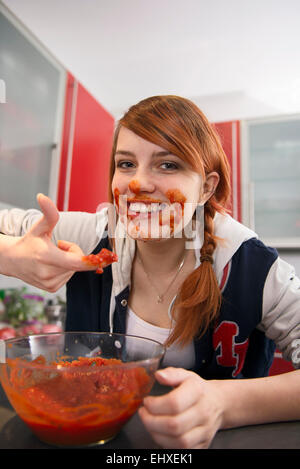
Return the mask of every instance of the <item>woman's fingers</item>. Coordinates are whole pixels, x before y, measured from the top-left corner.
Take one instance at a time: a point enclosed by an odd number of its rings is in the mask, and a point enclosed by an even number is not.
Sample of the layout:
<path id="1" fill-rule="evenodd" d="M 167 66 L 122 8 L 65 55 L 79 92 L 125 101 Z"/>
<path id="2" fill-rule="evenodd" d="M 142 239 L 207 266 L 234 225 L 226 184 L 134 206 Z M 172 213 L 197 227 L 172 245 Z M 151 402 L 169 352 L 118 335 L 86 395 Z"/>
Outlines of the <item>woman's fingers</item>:
<path id="1" fill-rule="evenodd" d="M 194 377 L 195 375 L 194 373 L 188 370 L 181 368 L 169 367 L 167 368 L 158 370 L 155 374 L 156 379 L 162 384 L 165 385 L 172 386 L 174 387 L 179 385 L 186 379 L 190 377 Z"/>
<path id="2" fill-rule="evenodd" d="M 58 248 L 64 251 L 69 252 L 73 252 L 78 254 L 82 256 L 84 255 L 80 247 L 77 245 L 71 242 L 63 240 L 58 240 L 57 245 Z"/>
<path id="3" fill-rule="evenodd" d="M 80 247 L 74 243 L 69 242 L 64 240 L 59 240 L 57 243 L 57 247 L 62 251 L 68 253 L 68 260 L 69 260 L 73 259 L 76 264 L 76 268 L 72 270 L 81 271 L 85 271 L 89 270 L 92 271 L 97 269 L 97 266 L 88 264 L 82 260 L 84 254 Z M 75 263 L 74 266 L 75 268 Z"/>
<path id="4" fill-rule="evenodd" d="M 198 424 L 199 419 L 199 415 L 196 415 L 194 407 L 192 406 L 188 408 L 184 411 L 180 413 L 171 415 L 166 413 L 162 414 L 155 414 L 151 412 L 146 406 L 139 408 L 139 414 L 143 421 L 149 432 L 153 432 L 175 436 L 177 437 L 184 433 L 188 432 L 191 428 Z"/>
<path id="5" fill-rule="evenodd" d="M 198 375 L 195 380 L 195 374 L 187 370 L 180 368 L 174 368 L 170 367 L 156 372 L 156 379 L 162 384 L 170 386 L 177 386 L 168 393 L 162 396 L 149 396 L 144 399 L 144 405 L 150 413 L 155 414 L 173 415 L 182 412 L 194 404 L 199 398 L 201 394 L 201 379 Z"/>

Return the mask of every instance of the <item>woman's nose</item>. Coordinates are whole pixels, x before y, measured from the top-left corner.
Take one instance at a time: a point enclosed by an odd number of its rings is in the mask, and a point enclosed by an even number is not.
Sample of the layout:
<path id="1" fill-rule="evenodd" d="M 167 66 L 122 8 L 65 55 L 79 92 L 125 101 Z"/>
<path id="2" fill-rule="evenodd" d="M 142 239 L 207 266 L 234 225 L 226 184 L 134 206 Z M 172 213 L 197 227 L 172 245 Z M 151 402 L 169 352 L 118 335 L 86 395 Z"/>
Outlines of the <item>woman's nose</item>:
<path id="1" fill-rule="evenodd" d="M 154 192 L 155 189 L 155 185 L 153 179 L 150 174 L 146 171 L 141 170 L 136 173 L 134 178 L 130 181 L 129 186 L 130 191 L 134 193 L 134 194 L 138 194 L 142 192 Z"/>

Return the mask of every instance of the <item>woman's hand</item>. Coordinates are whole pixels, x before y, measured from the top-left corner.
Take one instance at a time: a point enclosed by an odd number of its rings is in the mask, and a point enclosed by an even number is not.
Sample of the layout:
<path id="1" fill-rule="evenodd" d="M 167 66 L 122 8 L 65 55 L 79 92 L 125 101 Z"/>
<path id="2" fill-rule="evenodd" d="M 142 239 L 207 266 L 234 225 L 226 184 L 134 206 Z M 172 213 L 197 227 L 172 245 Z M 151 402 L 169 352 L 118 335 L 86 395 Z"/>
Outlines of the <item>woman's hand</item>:
<path id="1" fill-rule="evenodd" d="M 156 372 L 156 378 L 161 384 L 174 387 L 172 391 L 162 396 L 149 396 L 144 399 L 144 405 L 139 410 L 139 414 L 146 428 L 149 432 L 156 443 L 163 448 L 175 449 L 180 448 L 189 449 L 208 448 L 217 431 L 222 425 L 223 406 L 221 393 L 218 389 L 218 381 L 206 381 L 193 372 L 178 368 L 172 368 L 170 367 Z"/>
<path id="2" fill-rule="evenodd" d="M 57 247 L 51 240 L 52 232 L 59 219 L 59 213 L 54 203 L 47 197 L 40 193 L 37 198 L 43 215 L 23 237 L 1 236 L 1 273 L 18 278 L 34 286 L 50 292 L 55 292 L 66 283 L 75 271 L 91 270 L 95 270 L 95 267 L 89 266 L 82 261 L 83 252 L 76 244 L 65 241 L 58 241 Z"/>

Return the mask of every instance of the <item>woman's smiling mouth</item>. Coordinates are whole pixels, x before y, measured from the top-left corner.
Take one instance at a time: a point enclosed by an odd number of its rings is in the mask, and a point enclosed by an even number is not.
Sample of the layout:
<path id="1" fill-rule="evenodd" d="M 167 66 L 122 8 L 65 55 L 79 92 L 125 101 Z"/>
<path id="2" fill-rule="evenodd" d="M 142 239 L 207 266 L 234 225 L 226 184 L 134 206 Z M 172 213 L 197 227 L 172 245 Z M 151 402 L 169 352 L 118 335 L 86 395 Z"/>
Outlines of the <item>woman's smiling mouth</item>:
<path id="1" fill-rule="evenodd" d="M 185 210 L 185 205 L 186 199 L 179 189 L 170 189 L 166 191 L 164 200 L 146 194 L 136 193 L 133 197 L 126 194 L 121 194 L 117 187 L 114 192 L 116 207 L 122 222 L 125 226 L 130 236 L 141 239 L 162 238 L 170 237 L 174 232 L 175 228 L 182 231 L 183 227 L 183 218 Z"/>
<path id="2" fill-rule="evenodd" d="M 129 197 L 126 195 L 117 194 L 118 190 L 115 190 L 116 202 L 121 214 L 125 215 L 130 221 L 147 220 L 153 219 L 153 221 L 157 219 L 158 224 L 161 225 L 166 223 L 170 225 L 172 230 L 174 227 L 174 219 L 177 218 L 179 222 L 183 215 L 185 198 L 181 192 L 177 190 L 169 190 L 166 194 L 168 201 L 164 201 L 160 199 L 149 196 L 145 194 L 137 194 L 133 197 Z"/>
<path id="3" fill-rule="evenodd" d="M 132 219 L 140 216 L 143 218 L 147 218 L 155 214 L 159 214 L 170 205 L 163 202 L 147 202 L 136 200 L 127 202 L 127 213 L 129 218 Z"/>

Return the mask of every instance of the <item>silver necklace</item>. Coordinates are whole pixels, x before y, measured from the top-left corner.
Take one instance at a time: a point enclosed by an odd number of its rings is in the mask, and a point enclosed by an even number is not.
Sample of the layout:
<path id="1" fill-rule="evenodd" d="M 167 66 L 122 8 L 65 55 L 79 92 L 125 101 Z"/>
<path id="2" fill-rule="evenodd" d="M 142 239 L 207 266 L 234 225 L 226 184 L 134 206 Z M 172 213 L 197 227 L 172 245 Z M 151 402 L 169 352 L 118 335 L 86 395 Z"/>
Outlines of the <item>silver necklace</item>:
<path id="1" fill-rule="evenodd" d="M 144 266 L 144 265 L 140 256 L 136 256 L 141 265 L 145 274 L 147 277 L 150 284 L 155 291 L 157 296 L 156 299 L 157 303 L 163 303 L 165 295 L 166 295 L 169 290 L 171 286 L 175 281 L 181 270 L 185 262 L 186 255 L 185 254 L 174 276 L 169 284 L 163 293 L 160 293 L 150 277 Z"/>

